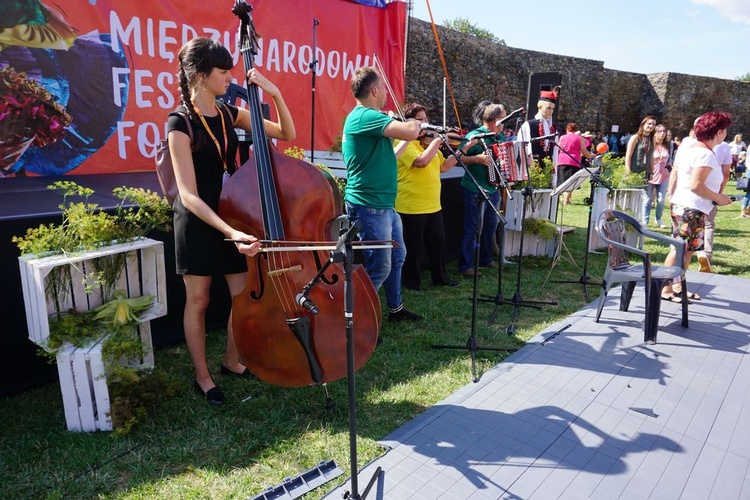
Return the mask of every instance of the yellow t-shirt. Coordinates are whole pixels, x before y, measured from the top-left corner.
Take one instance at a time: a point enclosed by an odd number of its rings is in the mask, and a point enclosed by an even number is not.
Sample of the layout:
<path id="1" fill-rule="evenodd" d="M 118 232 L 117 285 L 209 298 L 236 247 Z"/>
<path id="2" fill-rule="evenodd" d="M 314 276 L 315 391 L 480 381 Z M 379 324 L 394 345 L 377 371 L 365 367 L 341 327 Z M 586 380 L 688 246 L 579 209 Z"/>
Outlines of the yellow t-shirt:
<path id="1" fill-rule="evenodd" d="M 441 210 L 440 199 L 441 190 L 440 167 L 445 160 L 440 150 L 426 167 L 414 167 L 412 162 L 425 151 L 419 141 L 415 140 L 410 142 L 406 149 L 398 160 L 398 184 L 395 208 L 397 212 L 407 214 L 428 214 L 437 212 Z"/>

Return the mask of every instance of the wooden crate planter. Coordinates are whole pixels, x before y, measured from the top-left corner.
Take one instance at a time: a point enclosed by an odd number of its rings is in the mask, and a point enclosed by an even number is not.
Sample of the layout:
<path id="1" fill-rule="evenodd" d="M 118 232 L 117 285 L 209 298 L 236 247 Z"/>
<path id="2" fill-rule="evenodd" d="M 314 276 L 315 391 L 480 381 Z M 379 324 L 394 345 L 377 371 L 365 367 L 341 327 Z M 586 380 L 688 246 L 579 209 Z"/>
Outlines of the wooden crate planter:
<path id="1" fill-rule="evenodd" d="M 605 247 L 603 240 L 599 237 L 596 227 L 598 219 L 602 211 L 606 209 L 613 209 L 627 213 L 639 221 L 643 219 L 643 198 L 647 195 L 644 189 L 616 189 L 611 192 L 604 188 L 599 187 L 594 190 L 594 196 L 592 208 L 591 233 L 591 237 L 589 243 L 588 251 L 591 252 Z"/>
<path id="2" fill-rule="evenodd" d="M 100 257 L 125 253 L 125 268 L 115 288 L 124 290 L 129 298 L 152 294 L 155 298 L 153 306 L 140 317 L 143 322 L 165 315 L 167 311 L 166 292 L 166 285 L 163 242 L 143 238 L 132 242 L 110 245 L 93 250 L 74 254 L 49 256 L 40 258 L 33 255 L 19 256 L 19 261 L 29 336 L 32 341 L 40 345 L 44 343 L 49 336 L 49 317 L 59 311 L 64 312 L 74 307 L 82 311 L 87 311 L 102 305 L 103 298 L 100 290 L 94 289 L 92 293 L 87 293 L 83 282 L 88 273 L 94 269 L 93 260 Z M 68 266 L 72 275 L 71 289 L 63 301 L 59 296 L 49 300 L 45 292 L 47 277 L 53 268 Z"/>
<path id="3" fill-rule="evenodd" d="M 506 224 L 505 241 L 505 257 L 509 258 L 518 255 L 522 226 L 522 220 L 524 199 L 520 191 L 512 191 L 512 199 L 507 200 L 505 211 Z M 546 219 L 554 222 L 556 218 L 558 200 L 558 196 L 551 197 L 552 189 L 537 189 L 533 191 L 534 211 L 529 202 L 526 208 L 526 218 L 537 218 Z M 542 239 L 532 234 L 525 234 L 523 256 L 530 256 L 545 255 L 551 257 L 555 257 L 556 245 L 554 239 L 550 240 Z"/>
<path id="4" fill-rule="evenodd" d="M 556 256 L 557 247 L 555 239 L 543 239 L 534 234 L 525 234 L 524 239 L 523 256 L 547 256 L 551 258 Z M 505 255 L 506 259 L 519 255 L 520 242 L 522 231 L 506 231 L 505 240 Z"/>
<path id="5" fill-rule="evenodd" d="M 109 431 L 113 429 L 109 391 L 102 354 L 103 339 L 83 347 L 78 347 L 68 344 L 59 351 L 57 357 L 57 364 L 67 428 L 70 431 L 80 432 Z M 146 353 L 142 359 L 121 360 L 122 364 L 146 369 L 154 366 L 150 325 L 149 321 L 138 324 L 141 340 L 144 344 Z"/>
<path id="6" fill-rule="evenodd" d="M 150 320 L 167 314 L 165 265 L 163 243 L 145 238 L 131 242 L 111 245 L 93 250 L 74 254 L 43 257 L 28 255 L 19 258 L 29 336 L 32 341 L 44 347 L 49 336 L 50 317 L 73 308 L 83 311 L 91 310 L 101 305 L 104 299 L 101 289 L 89 282 L 90 289 L 88 294 L 84 282 L 89 272 L 94 269 L 93 260 L 100 257 L 118 254 L 125 254 L 125 267 L 114 289 L 125 291 L 128 298 L 150 295 L 155 297 L 152 307 L 140 316 L 139 333 L 145 354 L 142 359 L 121 359 L 120 364 L 148 369 L 154 365 Z M 76 431 L 112 430 L 109 394 L 102 356 L 103 339 L 80 348 L 70 345 L 64 346 L 56 356 L 66 419 L 68 430 Z M 48 276 L 52 270 L 64 266 L 68 266 L 72 277 L 69 293 L 64 296 L 47 297 L 45 290 Z"/>

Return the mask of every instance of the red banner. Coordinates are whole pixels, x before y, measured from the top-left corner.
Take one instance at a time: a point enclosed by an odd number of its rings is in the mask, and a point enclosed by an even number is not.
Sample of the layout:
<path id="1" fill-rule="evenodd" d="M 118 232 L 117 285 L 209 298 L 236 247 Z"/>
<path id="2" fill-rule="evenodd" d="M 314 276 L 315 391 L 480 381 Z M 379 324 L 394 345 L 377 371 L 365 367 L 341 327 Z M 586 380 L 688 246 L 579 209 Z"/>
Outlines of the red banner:
<path id="1" fill-rule="evenodd" d="M 47 102 L 40 106 L 28 105 L 27 119 L 22 111 L 13 115 L 2 111 L 20 105 L 0 92 L 0 166 L 6 175 L 19 171 L 47 175 L 71 172 L 78 174 L 153 170 L 155 147 L 165 135 L 166 114 L 177 106 L 176 56 L 181 46 L 195 36 L 207 36 L 221 41 L 241 62 L 236 44 L 237 19 L 231 12 L 232 2 L 188 2 L 177 0 L 150 2 L 103 0 L 57 0 L 47 6 L 40 4 L 31 12 L 14 12 L 10 6 L 0 6 L 3 21 L 18 19 L 17 27 L 0 30 L 0 75 L 9 82 L 10 92 L 24 93 Z M 403 2 L 392 2 L 384 9 L 362 5 L 346 0 L 251 0 L 253 21 L 261 37 L 256 66 L 279 86 L 293 115 L 298 135 L 294 142 L 280 145 L 311 149 L 312 76 L 310 67 L 314 32 L 317 58 L 315 112 L 315 150 L 326 150 L 340 138 L 344 117 L 355 105 L 348 83 L 356 67 L 374 64 L 373 55 L 378 56 L 399 100 L 404 98 L 404 39 L 406 8 Z M 44 109 L 45 122 L 29 135 L 29 121 L 40 116 L 33 110 Z M 232 72 L 235 79 L 244 86 L 242 63 Z M 34 89 L 35 84 L 45 90 L 41 93 Z M 320 22 L 313 31 L 314 18 Z"/>

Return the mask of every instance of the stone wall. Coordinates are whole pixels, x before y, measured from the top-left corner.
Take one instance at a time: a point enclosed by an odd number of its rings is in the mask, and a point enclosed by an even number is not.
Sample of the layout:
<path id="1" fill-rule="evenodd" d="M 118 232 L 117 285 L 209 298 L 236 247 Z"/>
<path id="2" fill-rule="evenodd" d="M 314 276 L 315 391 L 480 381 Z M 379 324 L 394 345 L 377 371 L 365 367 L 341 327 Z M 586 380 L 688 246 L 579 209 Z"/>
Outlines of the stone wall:
<path id="1" fill-rule="evenodd" d="M 641 74 L 608 69 L 599 61 L 507 47 L 437 26 L 443 48 L 461 122 L 465 128 L 471 127 L 471 111 L 477 102 L 488 99 L 504 104 L 509 111 L 526 105 L 529 76 L 532 72 L 556 71 L 562 73 L 562 87 L 558 109 L 558 123 L 577 121 L 581 130 L 610 130 L 612 124 L 620 125 L 620 131 L 636 131 L 643 116 L 651 113 L 667 124 L 676 136 L 685 136 L 695 118 L 706 111 L 723 110 L 732 113 L 733 124 L 728 137 L 743 131 L 750 137 L 750 83 L 672 73 Z M 406 75 L 406 102 L 419 102 L 427 107 L 431 120 L 438 123 L 442 121 L 443 95 L 443 70 L 430 24 L 415 18 L 410 18 Z M 455 126 L 456 118 L 448 95 L 448 123 Z M 535 111 L 529 110 L 532 117 Z"/>

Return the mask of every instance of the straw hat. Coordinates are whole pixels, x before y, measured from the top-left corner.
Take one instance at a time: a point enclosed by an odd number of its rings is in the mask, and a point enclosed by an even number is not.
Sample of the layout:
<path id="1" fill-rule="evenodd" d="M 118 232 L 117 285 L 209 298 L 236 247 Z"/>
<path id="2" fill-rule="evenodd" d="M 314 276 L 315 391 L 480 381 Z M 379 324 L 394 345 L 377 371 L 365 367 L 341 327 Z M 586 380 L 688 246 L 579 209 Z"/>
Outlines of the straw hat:
<path id="1" fill-rule="evenodd" d="M 593 138 L 594 136 L 594 134 L 593 133 L 589 131 L 585 131 L 581 136 L 587 138 Z"/>

